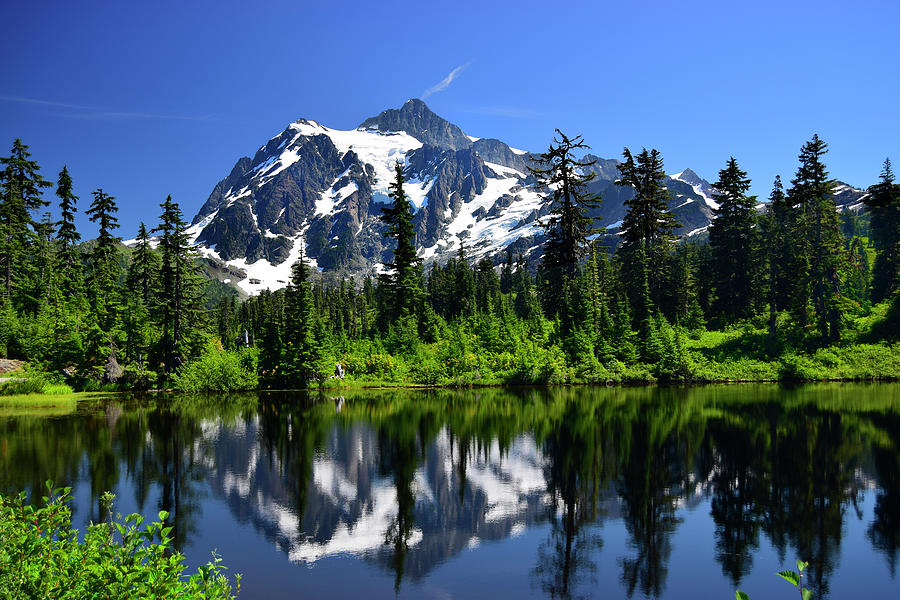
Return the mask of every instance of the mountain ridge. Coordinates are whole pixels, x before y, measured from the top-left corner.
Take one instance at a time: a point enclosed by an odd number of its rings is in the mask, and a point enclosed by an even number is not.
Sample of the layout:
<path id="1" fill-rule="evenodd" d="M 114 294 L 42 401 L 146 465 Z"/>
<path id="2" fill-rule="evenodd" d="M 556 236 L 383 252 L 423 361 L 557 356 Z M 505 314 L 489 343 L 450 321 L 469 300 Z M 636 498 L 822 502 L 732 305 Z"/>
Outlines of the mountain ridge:
<path id="1" fill-rule="evenodd" d="M 341 276 L 356 277 L 381 273 L 393 250 L 380 220 L 381 208 L 389 202 L 388 187 L 393 180 L 393 165 L 398 161 L 404 165 L 404 188 L 413 203 L 417 250 L 426 265 L 455 256 L 463 245 L 469 258 L 490 258 L 497 264 L 508 252 L 525 255 L 534 265 L 540 258 L 544 232 L 534 225 L 548 214 L 549 208 L 528 168 L 534 154 L 513 148 L 499 139 L 469 137 L 461 128 L 437 115 L 420 99 L 410 99 L 397 109 L 389 109 L 364 120 L 355 130 L 335 130 L 310 119 L 298 119 L 257 149 L 252 157 L 240 157 L 224 179 L 218 182 L 192 221 L 188 232 L 203 257 L 226 268 L 228 273 L 245 272 L 241 281 L 228 280 L 246 294 L 287 286 L 291 267 L 302 251 L 312 267 Z M 666 179 L 672 209 L 682 226 L 676 233 L 685 236 L 705 231 L 716 207 L 711 184 L 688 168 Z M 612 244 L 634 191 L 615 185 L 619 161 L 589 154 L 584 157 L 595 164 L 584 168 L 596 174 L 588 190 L 602 196 L 602 205 L 591 213 L 599 226 L 608 228 Z"/>

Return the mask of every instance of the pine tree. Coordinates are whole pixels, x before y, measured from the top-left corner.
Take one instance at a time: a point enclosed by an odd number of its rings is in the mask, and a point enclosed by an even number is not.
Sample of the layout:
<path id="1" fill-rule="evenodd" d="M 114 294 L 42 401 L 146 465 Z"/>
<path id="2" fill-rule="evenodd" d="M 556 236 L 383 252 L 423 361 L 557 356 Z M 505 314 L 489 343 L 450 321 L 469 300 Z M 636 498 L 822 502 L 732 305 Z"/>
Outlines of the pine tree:
<path id="1" fill-rule="evenodd" d="M 745 171 L 740 169 L 735 158 L 731 156 L 725 168 L 719 171 L 719 180 L 712 185 L 716 191 L 714 197 L 719 205 L 714 211 L 714 218 L 709 228 L 709 243 L 713 252 L 715 276 L 715 293 L 714 312 L 730 321 L 736 318 L 747 318 L 752 314 L 756 292 L 758 264 L 756 252 L 758 246 L 755 209 L 756 197 L 747 195 L 751 182 Z"/>
<path id="2" fill-rule="evenodd" d="M 650 299 L 654 305 L 659 305 L 665 294 L 665 284 L 667 277 L 667 263 L 675 239 L 674 230 L 680 226 L 675 217 L 668 207 L 669 195 L 664 183 L 665 175 L 662 158 L 656 148 L 649 151 L 645 149 L 635 158 L 626 147 L 623 153 L 624 161 L 616 167 L 621 173 L 616 185 L 631 187 L 635 193 L 634 197 L 626 201 L 627 212 L 622 225 L 620 253 L 622 252 L 626 289 L 633 307 L 642 303 L 642 281 L 644 268 L 646 272 Z M 638 260 L 638 253 L 643 254 L 643 260 Z"/>
<path id="3" fill-rule="evenodd" d="M 117 259 L 117 244 L 122 240 L 113 234 L 113 230 L 120 228 L 116 214 L 118 209 L 114 197 L 106 193 L 101 188 L 92 192 L 93 200 L 89 209 L 85 212 L 89 217 L 90 221 L 98 223 L 98 236 L 90 257 L 93 269 L 93 275 L 100 283 L 100 287 L 104 293 L 110 293 L 116 281 Z"/>
<path id="4" fill-rule="evenodd" d="M 159 260 L 151 245 L 151 238 L 144 223 L 140 222 L 135 246 L 126 281 L 129 292 L 140 297 L 145 306 L 151 306 L 155 278 L 159 268 Z"/>
<path id="5" fill-rule="evenodd" d="M 841 318 L 839 276 L 843 245 L 839 220 L 833 195 L 833 181 L 829 177 L 822 158 L 827 151 L 827 144 L 815 134 L 812 139 L 803 146 L 799 155 L 800 165 L 788 194 L 795 216 L 795 238 L 799 241 L 793 276 L 795 281 L 794 310 L 802 324 L 806 322 L 806 304 L 811 301 L 820 337 L 836 341 L 840 339 L 840 322 Z"/>
<path id="6" fill-rule="evenodd" d="M 556 134 L 547 151 L 537 156 L 535 160 L 538 166 L 529 166 L 529 170 L 537 178 L 537 186 L 547 192 L 545 199 L 549 205 L 549 218 L 536 223 L 546 231 L 543 261 L 541 267 L 540 292 L 546 314 L 551 318 L 559 312 L 562 298 L 571 297 L 572 291 L 563 287 L 575 281 L 580 259 L 585 255 L 588 249 L 588 237 L 596 231 L 589 211 L 600 206 L 600 197 L 587 191 L 587 186 L 597 175 L 593 172 L 584 173 L 584 169 L 593 165 L 595 161 L 578 161 L 574 156 L 574 151 L 590 149 L 581 136 L 570 138 L 557 129 Z"/>
<path id="7" fill-rule="evenodd" d="M 81 260 L 76 246 L 81 238 L 75 224 L 75 214 L 78 197 L 73 193 L 73 182 L 65 165 L 59 174 L 56 193 L 59 198 L 60 217 L 56 238 L 58 245 L 57 262 L 63 289 L 68 293 L 72 293 L 79 283 L 80 273 L 78 267 Z"/>
<path id="8" fill-rule="evenodd" d="M 397 242 L 392 262 L 387 265 L 392 274 L 384 281 L 389 292 L 387 312 L 389 321 L 414 314 L 421 301 L 422 291 L 420 266 L 421 259 L 417 256 L 415 246 L 415 234 L 412 222 L 413 216 L 412 205 L 403 188 L 404 179 L 401 165 L 398 161 L 395 165 L 395 180 L 390 185 L 389 196 L 393 202 L 387 207 L 383 207 L 382 221 L 387 225 L 388 235 Z"/>
<path id="9" fill-rule="evenodd" d="M 187 224 L 184 220 L 179 206 L 169 195 L 160 207 L 164 210 L 160 217 L 160 225 L 152 231 L 159 233 L 159 247 L 162 253 L 159 280 L 159 287 L 156 293 L 158 319 L 162 329 L 161 352 L 165 371 L 171 372 L 180 366 L 189 349 L 188 345 L 197 326 L 197 319 L 200 309 L 199 286 L 195 266 L 192 261 L 193 253 L 186 231 Z"/>
<path id="10" fill-rule="evenodd" d="M 767 269 L 766 286 L 769 308 L 769 339 L 774 341 L 777 334 L 777 312 L 787 307 L 789 303 L 791 284 L 789 276 L 792 259 L 792 246 L 789 242 L 792 219 L 792 208 L 784 192 L 780 176 L 776 175 L 766 211 L 761 221 L 764 255 Z"/>
<path id="11" fill-rule="evenodd" d="M 305 387 L 316 377 L 322 353 L 316 338 L 316 315 L 309 280 L 309 270 L 301 249 L 299 257 L 292 267 L 291 281 L 285 298 L 284 371 L 289 384 Z"/>
<path id="12" fill-rule="evenodd" d="M 863 199 L 871 213 L 872 241 L 878 252 L 872 274 L 872 302 L 879 302 L 891 296 L 900 288 L 900 185 L 895 183 L 890 159 L 885 159 L 879 183 L 869 187 L 869 194 Z"/>
<path id="13" fill-rule="evenodd" d="M 580 258 L 588 251 L 588 237 L 596 231 L 588 211 L 599 207 L 601 197 L 587 191 L 587 186 L 596 176 L 595 172 L 584 173 L 584 168 L 593 165 L 594 161 L 577 161 L 573 155 L 573 151 L 590 149 L 581 136 L 570 138 L 557 129 L 557 134 L 547 151 L 534 158 L 539 167 L 529 167 L 529 171 L 537 177 L 537 187 L 547 190 L 550 217 L 538 224 L 545 229 L 547 236 L 544 251 L 544 266 L 559 270 L 570 278 L 574 278 Z"/>
<path id="14" fill-rule="evenodd" d="M 27 248 L 33 241 L 36 221 L 31 217 L 33 213 L 49 203 L 42 198 L 41 188 L 52 186 L 39 173 L 40 168 L 36 161 L 30 160 L 29 147 L 16 138 L 9 157 L 0 158 L 0 162 L 4 167 L 0 174 L 0 266 L 3 270 L 4 299 L 10 299 L 18 280 L 26 279 L 26 266 Z"/>

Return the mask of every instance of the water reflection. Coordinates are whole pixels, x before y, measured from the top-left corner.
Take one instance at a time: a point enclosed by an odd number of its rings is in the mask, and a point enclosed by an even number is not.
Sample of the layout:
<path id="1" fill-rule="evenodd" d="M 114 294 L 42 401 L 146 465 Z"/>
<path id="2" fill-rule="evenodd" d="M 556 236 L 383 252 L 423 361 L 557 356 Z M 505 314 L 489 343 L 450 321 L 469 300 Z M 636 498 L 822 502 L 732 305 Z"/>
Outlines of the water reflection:
<path id="1" fill-rule="evenodd" d="M 860 520 L 866 491 L 872 490 L 875 505 L 863 534 L 870 548 L 883 556 L 893 579 L 900 542 L 900 388 L 896 385 L 823 385 L 787 390 L 774 386 L 442 392 L 357 393 L 334 399 L 281 394 L 217 397 L 112 398 L 54 418 L 5 416 L 0 419 L 0 488 L 39 489 L 45 479 L 84 487 L 86 519 L 99 519 L 98 494 L 108 488 L 131 493 L 135 507 L 146 514 L 168 510 L 177 547 L 186 547 L 215 525 L 204 517 L 204 504 L 214 497 L 223 500 L 236 521 L 248 524 L 294 563 L 314 564 L 326 557 L 353 555 L 390 573 L 397 594 L 407 581 L 421 582 L 452 557 L 492 540 L 507 540 L 539 525 L 546 533 L 531 551 L 531 593 L 552 599 L 595 595 L 615 584 L 597 578 L 598 562 L 612 554 L 622 595 L 666 596 L 674 545 L 687 508 L 707 505 L 713 534 L 706 542 L 730 588 L 744 587 L 765 539 L 785 565 L 796 556 L 810 561 L 810 584 L 818 597 L 828 597 L 839 570 L 849 519 Z M 603 543 L 604 523 L 621 522 L 628 537 L 623 547 Z"/>

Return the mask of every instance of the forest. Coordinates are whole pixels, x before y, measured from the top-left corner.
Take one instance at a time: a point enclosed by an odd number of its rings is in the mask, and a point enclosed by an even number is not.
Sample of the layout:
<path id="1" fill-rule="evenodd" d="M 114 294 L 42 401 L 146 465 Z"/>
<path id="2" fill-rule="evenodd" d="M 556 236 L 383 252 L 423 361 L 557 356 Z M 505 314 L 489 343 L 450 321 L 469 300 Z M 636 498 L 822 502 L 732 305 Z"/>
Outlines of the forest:
<path id="1" fill-rule="evenodd" d="M 590 179 L 578 158 L 588 147 L 580 136 L 570 138 L 559 131 L 546 152 L 533 156 L 532 171 L 548 202 L 549 213 L 536 222 L 544 234 L 543 260 L 536 265 L 510 253 L 499 260 L 470 260 L 463 245 L 455 258 L 426 270 L 416 253 L 412 204 L 403 189 L 403 167 L 398 163 L 381 219 L 395 251 L 383 275 L 358 281 L 312 270 L 300 255 L 287 288 L 240 300 L 234 291 L 204 274 L 207 264 L 193 251 L 181 207 L 169 196 L 160 205 L 156 224 L 140 223 L 136 243 L 127 248 L 118 236 L 117 199 L 102 189 L 94 190 L 85 213 L 98 229 L 97 238 L 83 241 L 74 223 L 79 200 L 65 166 L 54 183 L 44 178 L 27 145 L 16 138 L 0 172 L 0 356 L 27 361 L 21 382 L 0 387 L 6 393 L 63 384 L 77 390 L 174 388 L 190 391 L 325 386 L 616 383 L 900 378 L 900 190 L 888 159 L 864 199 L 864 210 L 837 212 L 833 182 L 825 165 L 826 143 L 816 136 L 802 146 L 795 174 L 787 186 L 777 177 L 765 204 L 749 194 L 751 181 L 732 156 L 713 185 L 718 206 L 707 236 L 678 239 L 673 232 L 680 226 L 670 210 L 663 160 L 658 150 L 624 151 L 616 184 L 634 189 L 619 236 L 598 230 L 588 213 L 603 200 L 586 192 Z M 346 372 L 345 378 L 333 378 L 337 362 Z"/>

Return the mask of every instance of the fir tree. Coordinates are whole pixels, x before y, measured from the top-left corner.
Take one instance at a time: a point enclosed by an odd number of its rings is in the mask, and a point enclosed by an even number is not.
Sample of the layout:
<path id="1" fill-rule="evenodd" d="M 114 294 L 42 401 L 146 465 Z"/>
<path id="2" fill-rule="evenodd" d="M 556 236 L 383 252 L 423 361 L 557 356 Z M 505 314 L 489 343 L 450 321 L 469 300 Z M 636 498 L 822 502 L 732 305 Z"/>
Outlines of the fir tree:
<path id="1" fill-rule="evenodd" d="M 680 226 L 668 206 L 669 195 L 664 183 L 665 175 L 662 158 L 656 148 L 649 151 L 645 149 L 635 158 L 626 147 L 623 153 L 624 161 L 616 167 L 621 173 L 616 185 L 631 187 L 635 193 L 634 197 L 624 202 L 627 210 L 622 226 L 620 251 L 623 255 L 623 265 L 626 289 L 633 306 L 643 303 L 642 279 L 645 268 L 650 299 L 654 305 L 659 305 L 665 293 L 664 287 L 667 276 L 667 262 L 675 239 L 674 230 Z M 643 260 L 638 260 L 638 253 L 643 254 Z"/>
<path id="2" fill-rule="evenodd" d="M 192 262 L 193 254 L 186 231 L 187 224 L 183 219 L 179 205 L 168 196 L 160 206 L 163 210 L 160 219 L 160 225 L 153 231 L 159 233 L 159 247 L 162 253 L 158 289 L 156 293 L 156 304 L 163 335 L 160 341 L 163 362 L 166 372 L 171 372 L 182 364 L 184 357 L 189 350 L 187 346 L 194 329 L 199 311 L 199 284 L 196 274 L 196 268 Z"/>
<path id="3" fill-rule="evenodd" d="M 299 257 L 292 267 L 292 276 L 285 300 L 285 333 L 284 338 L 285 346 L 283 358 L 284 368 L 289 384 L 305 387 L 316 377 L 322 352 L 317 343 L 315 332 L 316 324 L 316 315 L 309 280 L 309 270 L 301 249 Z"/>
<path id="4" fill-rule="evenodd" d="M 864 200 L 872 215 L 871 223 L 873 244 L 878 252 L 872 274 L 872 302 L 879 302 L 889 297 L 900 288 L 900 185 L 896 184 L 890 160 L 885 159 L 879 183 L 870 187 Z"/>
<path id="5" fill-rule="evenodd" d="M 736 318 L 746 318 L 751 315 L 756 295 L 756 284 L 758 263 L 756 252 L 758 246 L 756 228 L 755 207 L 756 197 L 747 195 L 751 183 L 745 171 L 740 169 L 735 158 L 731 156 L 725 168 L 719 171 L 719 180 L 712 185 L 716 191 L 714 197 L 719 205 L 714 211 L 714 219 L 709 228 L 709 243 L 713 252 L 715 276 L 715 293 L 714 312 L 730 321 Z"/>
<path id="6" fill-rule="evenodd" d="M 151 238 L 144 223 L 140 222 L 135 246 L 126 281 L 129 292 L 140 297 L 145 306 L 150 306 L 156 274 L 159 269 L 158 258 L 151 245 Z"/>
<path id="7" fill-rule="evenodd" d="M 56 235 L 56 239 L 59 245 L 57 257 L 57 261 L 63 288 L 70 294 L 77 286 L 80 275 L 77 268 L 80 258 L 76 246 L 81 238 L 75 224 L 75 216 L 78 197 L 73 193 L 73 182 L 65 165 L 59 174 L 56 193 L 59 198 L 60 218 Z"/>
<path id="8" fill-rule="evenodd" d="M 822 339 L 839 340 L 841 316 L 839 278 L 843 246 L 839 218 L 833 196 L 833 182 L 829 177 L 822 159 L 827 150 L 827 144 L 815 135 L 802 148 L 799 156 L 800 164 L 788 195 L 795 214 L 794 238 L 800 242 L 797 246 L 798 259 L 795 263 L 795 273 L 794 311 L 800 323 L 806 323 L 807 303 L 811 303 L 816 318 L 817 328 Z"/>
<path id="9" fill-rule="evenodd" d="M 33 241 L 36 221 L 31 217 L 33 213 L 49 203 L 42 198 L 41 188 L 50 187 L 51 183 L 43 179 L 39 172 L 40 168 L 36 161 L 30 160 L 29 147 L 16 138 L 9 157 L 0 158 L 3 169 L 0 173 L 0 266 L 3 270 L 4 298 L 9 299 L 18 280 L 27 278 L 24 272 L 26 266 L 27 248 Z"/>
<path id="10" fill-rule="evenodd" d="M 100 281 L 100 285 L 104 292 L 110 292 L 115 281 L 117 263 L 117 244 L 122 240 L 113 234 L 113 230 L 120 228 L 116 214 L 118 209 L 114 197 L 106 193 L 101 188 L 92 192 L 93 200 L 89 209 L 85 212 L 91 221 L 98 224 L 98 236 L 90 257 L 92 263 L 94 275 Z"/>
<path id="11" fill-rule="evenodd" d="M 404 179 L 401 165 L 398 161 L 395 165 L 395 180 L 390 185 L 389 197 L 393 200 L 389 207 L 384 207 L 381 219 L 387 226 L 388 235 L 397 241 L 392 262 L 387 265 L 392 272 L 384 282 L 389 291 L 389 305 L 387 310 L 389 321 L 414 314 L 419 305 L 422 294 L 420 266 L 421 259 L 416 255 L 415 234 L 412 222 L 413 216 L 412 206 L 403 188 Z"/>
<path id="12" fill-rule="evenodd" d="M 791 284 L 789 278 L 792 246 L 789 242 L 792 216 L 792 208 L 784 192 L 780 176 L 776 175 L 766 211 L 761 221 L 764 253 L 767 270 L 766 286 L 769 306 L 769 330 L 770 340 L 775 340 L 777 333 L 777 312 L 788 306 Z"/>
<path id="13" fill-rule="evenodd" d="M 109 342 L 111 349 L 115 342 L 110 338 L 117 324 L 118 294 L 119 267 L 117 246 L 120 239 L 113 234 L 113 230 L 118 229 L 117 208 L 114 197 L 99 189 L 93 192 L 93 201 L 86 213 L 91 221 L 98 224 L 98 236 L 90 255 L 91 263 L 91 275 L 89 281 L 100 328 L 106 334 L 101 337 L 110 337 Z"/>
<path id="14" fill-rule="evenodd" d="M 580 135 L 570 139 L 557 128 L 557 134 L 547 151 L 535 157 L 538 167 L 529 167 L 529 171 L 537 177 L 537 187 L 547 190 L 550 217 L 538 224 L 545 229 L 547 236 L 544 248 L 544 266 L 557 270 L 574 279 L 580 258 L 585 255 L 588 249 L 587 237 L 596 231 L 593 225 L 593 219 L 587 212 L 600 206 L 600 197 L 587 191 L 587 186 L 596 176 L 595 172 L 584 173 L 585 168 L 593 165 L 594 161 L 577 161 L 573 155 L 574 151 L 589 149 Z"/>

